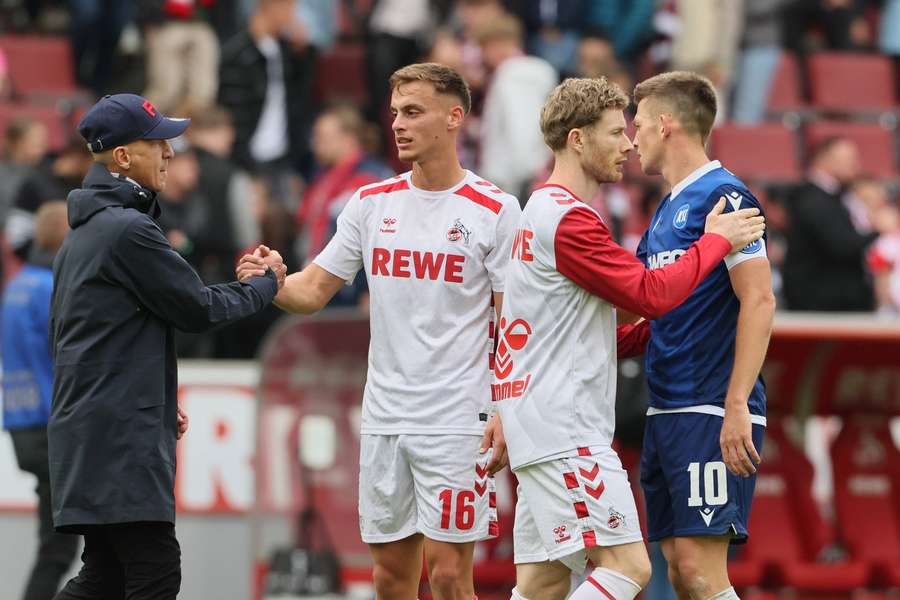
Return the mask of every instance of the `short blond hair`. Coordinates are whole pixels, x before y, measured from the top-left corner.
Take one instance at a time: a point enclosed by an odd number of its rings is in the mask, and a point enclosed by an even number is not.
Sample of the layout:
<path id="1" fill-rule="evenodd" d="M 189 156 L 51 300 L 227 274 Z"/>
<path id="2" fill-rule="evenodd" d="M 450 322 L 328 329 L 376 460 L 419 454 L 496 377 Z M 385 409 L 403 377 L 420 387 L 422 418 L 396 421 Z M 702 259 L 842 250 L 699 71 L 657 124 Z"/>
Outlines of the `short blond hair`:
<path id="1" fill-rule="evenodd" d="M 696 73 L 685 71 L 671 71 L 654 76 L 638 84 L 634 91 L 634 101 L 636 105 L 648 97 L 662 101 L 687 131 L 699 135 L 705 143 L 715 120 L 717 109 L 717 104 L 715 88 L 709 79 Z"/>
<path id="2" fill-rule="evenodd" d="M 445 65 L 434 63 L 416 63 L 398 69 L 390 76 L 389 83 L 391 92 L 401 85 L 418 81 L 430 83 L 438 93 L 452 95 L 459 99 L 465 113 L 468 114 L 471 108 L 471 95 L 468 85 L 460 74 L 455 70 Z"/>
<path id="3" fill-rule="evenodd" d="M 549 96 L 542 109 L 540 119 L 540 125 L 544 140 L 548 147 L 555 152 L 565 148 L 569 132 L 573 129 L 586 127 L 600 121 L 605 110 L 623 110 L 628 106 L 629 100 L 627 94 L 616 84 L 603 77 L 598 78 L 573 78 L 567 79 L 557 86 Z"/>

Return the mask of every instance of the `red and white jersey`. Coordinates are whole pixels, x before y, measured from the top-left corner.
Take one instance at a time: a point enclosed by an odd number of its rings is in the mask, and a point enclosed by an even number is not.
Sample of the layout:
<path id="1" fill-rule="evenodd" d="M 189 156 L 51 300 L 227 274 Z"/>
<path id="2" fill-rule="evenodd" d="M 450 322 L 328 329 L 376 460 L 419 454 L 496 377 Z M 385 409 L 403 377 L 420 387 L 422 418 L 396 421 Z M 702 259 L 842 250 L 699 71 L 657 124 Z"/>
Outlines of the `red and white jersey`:
<path id="1" fill-rule="evenodd" d="M 548 184 L 535 190 L 525 207 L 513 242 L 499 327 L 492 400 L 498 401 L 512 469 L 559 458 L 594 452 L 593 448 L 609 446 L 613 440 L 617 357 L 641 354 L 649 336 L 648 322 L 616 328 L 616 306 L 650 320 L 681 303 L 730 250 L 730 242 L 715 234 L 704 235 L 680 259 L 662 269 L 650 271 L 635 257 L 616 244 L 596 211 L 563 187 Z"/>
<path id="2" fill-rule="evenodd" d="M 482 434 L 485 423 L 479 416 L 490 408 L 493 309 L 491 292 L 503 292 L 505 271 L 516 224 L 521 213 L 517 199 L 468 171 L 462 181 L 446 191 L 424 191 L 413 186 L 410 172 L 358 189 L 338 218 L 336 235 L 313 262 L 348 282 L 364 267 L 369 287 L 371 338 L 361 426 L 362 434 Z"/>

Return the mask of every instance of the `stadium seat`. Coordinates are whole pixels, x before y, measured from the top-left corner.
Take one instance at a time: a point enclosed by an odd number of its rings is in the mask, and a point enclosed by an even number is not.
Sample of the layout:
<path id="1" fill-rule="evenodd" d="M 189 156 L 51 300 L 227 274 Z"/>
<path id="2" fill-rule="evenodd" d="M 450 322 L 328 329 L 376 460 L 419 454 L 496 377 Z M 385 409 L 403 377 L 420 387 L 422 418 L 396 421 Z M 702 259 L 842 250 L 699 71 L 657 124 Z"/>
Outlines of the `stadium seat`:
<path id="1" fill-rule="evenodd" d="M 819 121 L 808 125 L 805 135 L 807 148 L 811 151 L 826 138 L 838 136 L 850 139 L 856 143 L 860 152 L 863 171 L 874 176 L 891 179 L 897 177 L 895 146 L 895 141 L 892 133 L 876 124 L 859 123 L 836 121 Z"/>
<path id="2" fill-rule="evenodd" d="M 880 419 L 869 421 L 853 419 L 846 422 L 832 448 L 832 462 L 834 474 L 836 521 L 841 537 L 854 556 L 872 564 L 876 584 L 891 587 L 900 587 L 900 489 L 900 454 L 893 442 L 888 423 Z"/>
<path id="3" fill-rule="evenodd" d="M 806 109 L 800 85 L 800 76 L 796 59 L 793 54 L 783 51 L 771 84 L 767 106 L 767 112 L 776 113 L 800 112 Z"/>
<path id="4" fill-rule="evenodd" d="M 868 564 L 857 561 L 830 563 L 816 563 L 816 557 L 832 540 L 831 530 L 823 519 L 812 495 L 813 467 L 803 453 L 788 438 L 782 422 L 772 419 L 769 423 L 763 448 L 763 463 L 757 482 L 750 522 L 750 536 L 741 560 L 729 562 L 729 572 L 735 585 L 741 587 L 754 584 L 753 580 L 740 580 L 743 575 L 753 575 L 753 562 L 762 565 L 762 582 L 784 585 L 803 591 L 820 592 L 854 590 L 865 585 L 869 577 Z"/>
<path id="5" fill-rule="evenodd" d="M 885 55 L 873 54 L 827 52 L 812 54 L 807 61 L 810 83 L 812 104 L 814 108 L 825 112 L 858 113 L 874 113 L 896 111 L 893 69 L 891 59 Z"/>
<path id="6" fill-rule="evenodd" d="M 75 80 L 72 53 L 68 40 L 63 37 L 48 37 L 25 35 L 0 35 L 0 46 L 7 56 L 14 93 L 21 97 L 50 96 L 76 96 L 78 92 Z"/>
<path id="7" fill-rule="evenodd" d="M 743 126 L 725 123 L 712 131 L 711 147 L 715 157 L 721 160 L 723 165 L 740 177 L 759 182 L 781 182 L 797 180 L 800 175 L 796 141 L 794 132 L 780 124 L 771 123 L 752 126 Z"/>
<path id="8" fill-rule="evenodd" d="M 365 104 L 368 100 L 368 90 L 365 63 L 365 49 L 362 45 L 352 44 L 340 44 L 331 51 L 321 56 L 318 61 L 314 92 L 317 99 L 322 102 L 337 100 L 347 100 L 359 105 Z"/>
<path id="9" fill-rule="evenodd" d="M 54 106 L 44 105 L 12 104 L 0 104 L 0 138 L 12 119 L 22 116 L 29 117 L 44 123 L 48 131 L 48 145 L 51 150 L 60 149 L 66 142 L 70 129 L 59 112 Z"/>

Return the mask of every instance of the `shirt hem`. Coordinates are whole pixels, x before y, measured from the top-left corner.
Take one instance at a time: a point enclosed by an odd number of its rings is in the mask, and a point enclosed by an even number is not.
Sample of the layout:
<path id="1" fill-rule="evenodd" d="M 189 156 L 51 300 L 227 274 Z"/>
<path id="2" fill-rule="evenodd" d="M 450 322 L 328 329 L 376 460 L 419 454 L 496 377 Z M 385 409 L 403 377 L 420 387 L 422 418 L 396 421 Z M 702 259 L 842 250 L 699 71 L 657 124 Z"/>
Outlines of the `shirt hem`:
<path id="1" fill-rule="evenodd" d="M 410 426 L 390 427 L 362 427 L 360 431 L 360 435 L 464 435 L 482 436 L 484 432 L 484 427 L 477 428 L 467 427 L 454 427 L 432 428 L 409 425 Z"/>
<path id="2" fill-rule="evenodd" d="M 724 418 L 725 412 L 725 408 L 713 405 L 698 405 L 669 409 L 662 409 L 654 407 L 648 407 L 646 415 L 651 416 L 662 414 L 670 414 L 689 413 L 704 414 L 722 417 Z M 750 414 L 751 423 L 765 427 L 767 426 L 767 421 L 766 416 Z"/>

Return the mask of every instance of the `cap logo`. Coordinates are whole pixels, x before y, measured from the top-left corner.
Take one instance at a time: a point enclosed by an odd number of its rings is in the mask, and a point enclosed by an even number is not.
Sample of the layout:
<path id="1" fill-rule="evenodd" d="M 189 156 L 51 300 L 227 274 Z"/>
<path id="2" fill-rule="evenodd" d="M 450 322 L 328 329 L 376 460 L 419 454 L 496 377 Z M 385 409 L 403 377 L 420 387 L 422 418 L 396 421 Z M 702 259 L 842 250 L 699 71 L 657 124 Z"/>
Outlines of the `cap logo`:
<path id="1" fill-rule="evenodd" d="M 147 112 L 150 116 L 156 118 L 157 114 L 156 110 L 152 103 L 148 100 L 145 100 L 142 106 L 145 112 Z"/>

